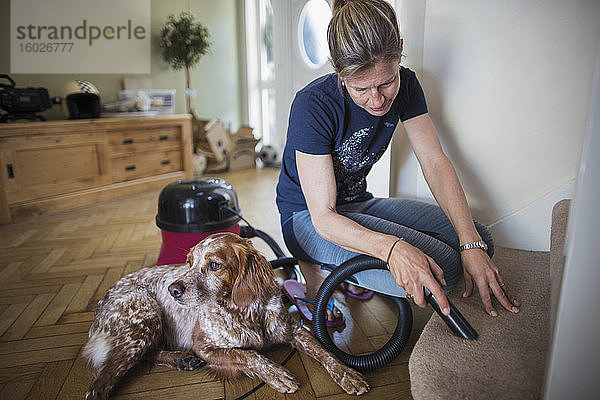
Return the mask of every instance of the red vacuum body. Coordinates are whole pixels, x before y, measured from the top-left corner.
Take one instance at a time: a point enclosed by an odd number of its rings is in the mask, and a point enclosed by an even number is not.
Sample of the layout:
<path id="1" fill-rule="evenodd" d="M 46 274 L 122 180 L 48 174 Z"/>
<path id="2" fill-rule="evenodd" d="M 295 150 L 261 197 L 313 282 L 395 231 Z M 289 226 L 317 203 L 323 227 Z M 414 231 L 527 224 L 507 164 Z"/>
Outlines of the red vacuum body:
<path id="1" fill-rule="evenodd" d="M 183 264 L 191 247 L 212 234 L 220 232 L 231 232 L 239 235 L 241 227 L 238 223 L 241 218 L 241 211 L 238 205 L 237 195 L 231 184 L 220 178 L 205 177 L 196 179 L 180 180 L 167 185 L 161 192 L 158 201 L 158 211 L 156 217 L 156 224 L 161 229 L 162 243 L 160 254 L 156 265 L 177 264 Z"/>

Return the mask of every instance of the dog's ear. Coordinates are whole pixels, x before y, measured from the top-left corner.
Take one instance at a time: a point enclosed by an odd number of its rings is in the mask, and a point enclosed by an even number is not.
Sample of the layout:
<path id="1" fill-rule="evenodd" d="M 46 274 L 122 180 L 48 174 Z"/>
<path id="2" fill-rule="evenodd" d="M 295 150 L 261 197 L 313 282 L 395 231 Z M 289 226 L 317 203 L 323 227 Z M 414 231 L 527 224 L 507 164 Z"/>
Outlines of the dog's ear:
<path id="1" fill-rule="evenodd" d="M 252 245 L 250 240 L 246 240 L 246 245 L 235 245 L 235 250 L 239 263 L 239 270 L 232 289 L 232 300 L 235 305 L 240 308 L 247 308 L 255 299 L 263 297 L 263 295 L 273 284 L 273 274 L 271 266 L 264 256 L 257 251 Z"/>

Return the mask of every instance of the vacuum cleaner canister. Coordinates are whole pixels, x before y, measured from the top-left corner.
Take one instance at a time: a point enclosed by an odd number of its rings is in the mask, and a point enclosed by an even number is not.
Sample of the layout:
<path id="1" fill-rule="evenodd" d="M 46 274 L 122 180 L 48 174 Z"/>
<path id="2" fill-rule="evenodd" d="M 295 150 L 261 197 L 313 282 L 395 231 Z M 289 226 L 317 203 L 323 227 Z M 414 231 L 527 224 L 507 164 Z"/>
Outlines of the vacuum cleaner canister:
<path id="1" fill-rule="evenodd" d="M 206 177 L 202 178 L 175 181 L 164 187 L 159 196 L 158 203 L 158 212 L 156 216 L 156 224 L 161 230 L 163 242 L 157 265 L 174 264 L 181 264 L 185 263 L 188 250 L 206 237 L 218 232 L 230 232 L 240 234 L 239 222 L 241 214 L 236 193 L 232 186 L 224 180 L 219 178 Z"/>

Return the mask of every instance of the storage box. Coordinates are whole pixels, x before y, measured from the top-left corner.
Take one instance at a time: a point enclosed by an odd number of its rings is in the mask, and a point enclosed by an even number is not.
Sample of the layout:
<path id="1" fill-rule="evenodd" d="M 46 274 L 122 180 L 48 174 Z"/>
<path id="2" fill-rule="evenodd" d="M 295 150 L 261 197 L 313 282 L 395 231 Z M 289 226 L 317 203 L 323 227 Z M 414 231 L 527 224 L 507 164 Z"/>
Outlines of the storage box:
<path id="1" fill-rule="evenodd" d="M 254 138 L 252 128 L 247 126 L 241 126 L 236 134 L 231 136 L 233 143 L 233 145 L 230 156 L 230 170 L 234 171 L 244 169 L 255 168 L 256 157 L 255 148 L 259 140 Z"/>
<path id="2" fill-rule="evenodd" d="M 121 90 L 119 93 L 119 100 L 135 100 L 139 92 L 141 91 L 147 94 L 151 101 L 150 111 L 158 112 L 160 114 L 174 114 L 175 104 L 175 99 L 176 89 L 132 89 L 128 90 Z"/>
<path id="3" fill-rule="evenodd" d="M 223 161 L 229 154 L 232 147 L 229 135 L 223 126 L 221 122 L 216 119 L 212 119 L 205 127 L 207 140 L 211 150 L 218 162 Z"/>

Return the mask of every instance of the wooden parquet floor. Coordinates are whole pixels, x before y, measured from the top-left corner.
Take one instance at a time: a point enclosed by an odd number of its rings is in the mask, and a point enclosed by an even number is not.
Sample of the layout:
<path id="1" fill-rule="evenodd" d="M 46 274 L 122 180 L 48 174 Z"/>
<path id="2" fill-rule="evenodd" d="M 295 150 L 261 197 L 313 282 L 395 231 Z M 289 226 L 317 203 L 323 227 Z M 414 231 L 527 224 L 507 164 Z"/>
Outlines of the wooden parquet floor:
<path id="1" fill-rule="evenodd" d="M 79 356 L 92 320 L 95 305 L 106 289 L 121 277 L 140 268 L 155 265 L 161 243 L 160 232 L 154 221 L 158 196 L 157 190 L 66 212 L 18 221 L 0 227 L 0 399 L 83 399 L 92 376 Z M 235 399 L 255 387 L 260 381 L 243 378 L 226 381 L 215 380 L 201 370 L 196 372 L 179 372 L 143 364 L 127 375 L 114 394 L 114 399 Z M 368 351 L 386 340 L 395 325 L 395 313 L 386 299 L 377 296 L 365 302 L 347 298 L 336 292 L 336 300 L 349 321 L 344 329 L 333 334 L 336 343 L 354 352 Z M 236 189 L 245 218 L 255 226 L 267 232 L 283 245 L 274 198 L 274 189 L 278 171 L 269 169 L 236 172 L 222 175 Z M 432 311 L 415 308 L 413 333 L 404 352 L 387 367 L 365 374 L 373 389 L 362 398 L 371 399 L 411 399 L 407 357 Z M 349 399 L 314 360 L 295 353 L 286 367 L 300 379 L 303 388 L 293 395 L 281 395 L 265 385 L 247 399 Z M 270 351 L 270 356 L 280 363 L 287 355 L 289 348 Z M 270 258 L 267 246 L 256 245 Z"/>

